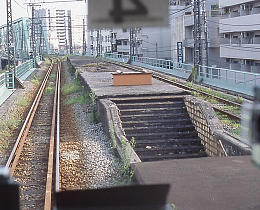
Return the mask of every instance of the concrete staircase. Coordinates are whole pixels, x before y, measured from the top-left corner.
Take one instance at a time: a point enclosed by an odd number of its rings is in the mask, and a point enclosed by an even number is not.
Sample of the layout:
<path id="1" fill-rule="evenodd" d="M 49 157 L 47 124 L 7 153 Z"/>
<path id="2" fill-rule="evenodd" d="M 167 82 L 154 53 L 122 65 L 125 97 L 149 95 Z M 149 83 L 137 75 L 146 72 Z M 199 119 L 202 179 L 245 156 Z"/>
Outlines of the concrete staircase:
<path id="1" fill-rule="evenodd" d="M 142 161 L 152 161 L 169 159 L 192 158 L 198 158 L 207 156 L 188 114 L 183 100 L 183 96 L 166 95 L 166 96 L 129 97 L 112 99 L 117 105 L 120 111 L 120 116 L 123 128 L 129 141 L 134 138 L 136 144 L 134 149 Z"/>

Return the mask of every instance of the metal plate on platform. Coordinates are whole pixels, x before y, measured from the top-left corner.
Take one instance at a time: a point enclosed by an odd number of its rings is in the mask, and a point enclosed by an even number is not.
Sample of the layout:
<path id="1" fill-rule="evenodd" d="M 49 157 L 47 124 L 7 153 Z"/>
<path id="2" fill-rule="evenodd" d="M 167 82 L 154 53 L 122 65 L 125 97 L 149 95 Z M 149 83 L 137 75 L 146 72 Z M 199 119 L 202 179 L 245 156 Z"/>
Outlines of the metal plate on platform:
<path id="1" fill-rule="evenodd" d="M 168 0 L 114 0 L 89 0 L 88 11 L 88 27 L 93 28 L 122 28 L 137 27 L 141 27 L 148 26 L 146 27 L 167 26 L 168 24 L 168 9 L 169 5 Z"/>

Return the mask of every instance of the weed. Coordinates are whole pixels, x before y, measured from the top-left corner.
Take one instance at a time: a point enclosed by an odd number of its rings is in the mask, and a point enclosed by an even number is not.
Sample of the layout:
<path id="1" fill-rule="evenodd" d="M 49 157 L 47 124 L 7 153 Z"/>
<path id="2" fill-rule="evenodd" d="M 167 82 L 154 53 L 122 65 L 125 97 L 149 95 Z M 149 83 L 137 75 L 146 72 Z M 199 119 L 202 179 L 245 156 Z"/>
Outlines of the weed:
<path id="1" fill-rule="evenodd" d="M 110 122 L 109 125 L 109 131 L 111 139 L 111 145 L 114 150 L 116 149 L 116 140 L 114 126 L 112 122 Z"/>
<path id="2" fill-rule="evenodd" d="M 127 140 L 123 139 L 121 140 L 122 154 L 122 173 L 125 178 L 125 182 L 127 183 L 131 183 L 134 175 L 134 171 L 132 169 L 131 171 L 130 164 L 130 157 L 128 153 L 127 154 L 126 141 Z"/>
<path id="3" fill-rule="evenodd" d="M 56 88 L 52 86 L 48 86 L 45 90 L 45 94 L 50 95 L 54 93 L 55 89 Z"/>
<path id="4" fill-rule="evenodd" d="M 80 86 L 79 82 L 75 81 L 74 82 L 66 84 L 62 87 L 61 91 L 63 95 L 69 95 L 73 93 L 79 92 L 83 89 L 82 86 Z"/>
<path id="5" fill-rule="evenodd" d="M 131 147 L 134 149 L 136 145 L 136 142 L 134 137 L 132 137 L 130 143 Z"/>
<path id="6" fill-rule="evenodd" d="M 24 106 L 28 106 L 30 103 L 28 97 L 22 97 L 17 103 L 17 105 L 24 107 Z"/>
<path id="7" fill-rule="evenodd" d="M 90 105 L 91 113 L 89 114 L 89 118 L 90 122 L 97 123 L 101 122 L 100 121 L 100 115 L 98 111 L 97 112 L 96 100 L 96 96 L 94 92 L 92 90 L 89 95 L 90 99 Z"/>
<path id="8" fill-rule="evenodd" d="M 50 80 L 55 81 L 56 77 L 56 73 L 51 73 L 50 77 L 49 75 Z"/>
<path id="9" fill-rule="evenodd" d="M 78 96 L 71 98 L 67 100 L 66 100 L 65 104 L 69 105 L 76 104 L 78 103 L 83 105 L 83 104 L 87 103 L 85 102 L 85 98 L 84 95 L 78 95 Z"/>
<path id="10" fill-rule="evenodd" d="M 40 77 L 36 77 L 36 76 L 30 81 L 35 85 L 41 84 L 40 83 Z"/>

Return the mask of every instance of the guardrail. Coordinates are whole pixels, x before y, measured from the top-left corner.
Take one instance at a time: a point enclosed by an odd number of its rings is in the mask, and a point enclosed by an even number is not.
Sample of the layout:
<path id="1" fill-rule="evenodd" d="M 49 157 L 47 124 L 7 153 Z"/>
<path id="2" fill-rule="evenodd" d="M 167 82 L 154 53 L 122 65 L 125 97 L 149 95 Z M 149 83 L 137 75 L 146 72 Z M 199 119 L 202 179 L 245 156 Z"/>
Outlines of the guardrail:
<path id="1" fill-rule="evenodd" d="M 239 93 L 251 96 L 254 96 L 253 90 L 255 85 L 260 85 L 260 74 L 227 69 L 219 68 L 204 66 L 199 66 L 197 74 L 197 81 L 203 84 Z M 164 73 L 165 73 L 185 79 L 186 79 L 192 74 L 193 65 L 190 64 L 180 63 L 169 60 L 160 59 L 144 57 L 132 56 L 131 64 L 147 68 Z M 125 63 L 129 62 L 129 55 L 123 55 L 115 53 L 107 53 L 102 56 L 108 59 Z"/>
<path id="2" fill-rule="evenodd" d="M 16 67 L 16 75 L 19 79 L 20 78 L 27 72 L 31 69 L 33 68 L 33 60 L 31 59 L 17 66 Z M 0 86 L 4 85 L 5 84 L 6 86 L 6 76 L 3 72 L 3 74 L 0 74 Z M 36 62 L 38 63 L 41 59 L 41 57 L 39 56 L 36 57 Z"/>

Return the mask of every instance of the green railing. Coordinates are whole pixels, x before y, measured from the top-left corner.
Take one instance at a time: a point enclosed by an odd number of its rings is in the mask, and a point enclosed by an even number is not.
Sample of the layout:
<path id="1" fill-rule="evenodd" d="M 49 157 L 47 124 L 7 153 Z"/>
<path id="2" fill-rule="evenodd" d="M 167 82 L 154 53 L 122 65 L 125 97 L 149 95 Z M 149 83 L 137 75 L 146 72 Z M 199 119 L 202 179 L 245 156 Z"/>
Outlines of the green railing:
<path id="1" fill-rule="evenodd" d="M 33 68 L 33 60 L 31 59 L 17 66 L 16 67 L 16 75 L 20 80 L 24 74 Z M 6 73 L 0 74 L 0 86 L 4 85 L 9 88 L 11 89 L 15 86 L 13 86 L 13 81 L 10 81 L 12 77 L 10 75 L 13 73 L 7 72 Z M 36 59 L 37 64 L 41 59 L 41 56 L 37 56 Z"/>

